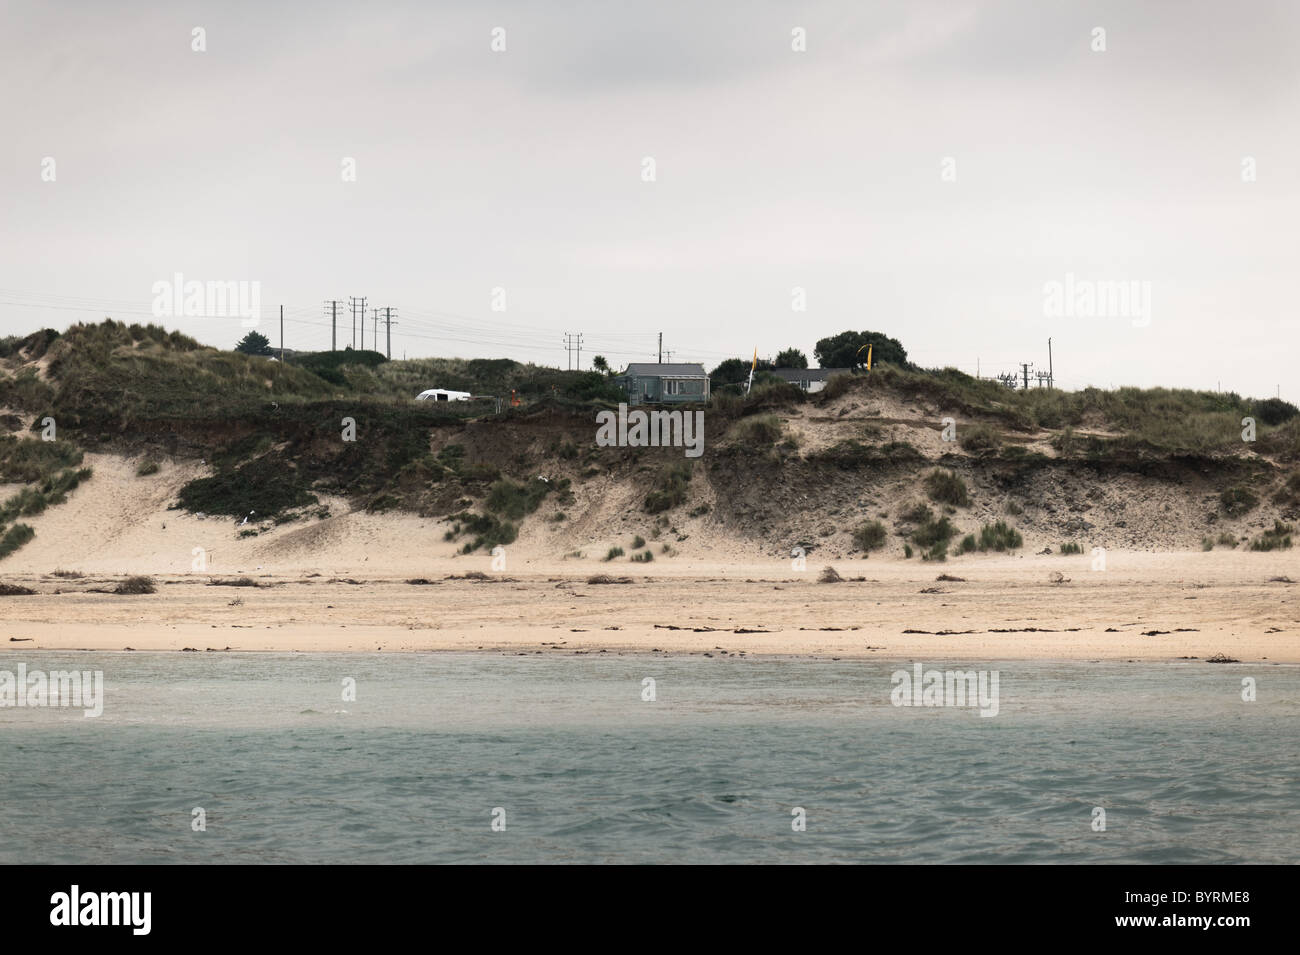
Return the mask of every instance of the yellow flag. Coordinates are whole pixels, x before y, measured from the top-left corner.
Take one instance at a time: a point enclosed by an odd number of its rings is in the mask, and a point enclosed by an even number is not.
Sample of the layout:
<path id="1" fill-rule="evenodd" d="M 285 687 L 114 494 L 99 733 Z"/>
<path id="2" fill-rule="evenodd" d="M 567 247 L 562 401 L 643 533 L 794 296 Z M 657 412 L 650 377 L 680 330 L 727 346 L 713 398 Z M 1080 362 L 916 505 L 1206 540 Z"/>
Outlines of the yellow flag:
<path id="1" fill-rule="evenodd" d="M 751 373 L 756 369 L 757 356 L 757 352 L 755 348 L 753 360 L 751 367 Z"/>

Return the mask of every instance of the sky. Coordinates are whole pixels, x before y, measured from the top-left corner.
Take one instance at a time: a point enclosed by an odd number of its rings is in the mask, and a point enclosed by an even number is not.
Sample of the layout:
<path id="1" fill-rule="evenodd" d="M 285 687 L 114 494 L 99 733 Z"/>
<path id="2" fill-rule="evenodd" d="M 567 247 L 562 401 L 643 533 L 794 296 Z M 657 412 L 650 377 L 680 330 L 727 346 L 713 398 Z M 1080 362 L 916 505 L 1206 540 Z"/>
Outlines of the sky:
<path id="1" fill-rule="evenodd" d="M 1300 322 L 1294 294 L 1300 190 L 1300 4 L 1285 2 L 850 2 L 763 0 L 625 2 L 119 3 L 0 2 L 0 335 L 110 318 L 163 324 L 227 349 L 248 330 L 241 316 L 210 304 L 197 316 L 159 314 L 159 282 L 258 283 L 261 332 L 292 349 L 326 349 L 332 341 L 326 300 L 340 300 L 339 347 L 354 341 L 349 296 L 394 309 L 392 356 L 510 357 L 562 367 L 603 354 L 614 367 L 658 357 L 705 363 L 798 347 L 812 359 L 816 341 L 847 329 L 880 331 L 901 341 L 916 364 L 982 373 L 1048 370 L 1048 338 L 1057 385 L 1194 387 L 1297 399 Z M 564 342 L 582 334 L 581 358 Z"/>

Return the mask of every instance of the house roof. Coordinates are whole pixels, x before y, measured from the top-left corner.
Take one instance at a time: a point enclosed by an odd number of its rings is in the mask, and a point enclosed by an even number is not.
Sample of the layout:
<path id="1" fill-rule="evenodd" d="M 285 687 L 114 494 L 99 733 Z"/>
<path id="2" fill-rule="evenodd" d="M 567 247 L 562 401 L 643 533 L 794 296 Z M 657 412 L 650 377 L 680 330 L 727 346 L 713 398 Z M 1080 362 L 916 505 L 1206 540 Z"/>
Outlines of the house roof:
<path id="1" fill-rule="evenodd" d="M 707 377 L 706 373 L 702 365 L 697 363 L 630 363 L 623 375 L 627 376 L 652 377 L 658 376 L 669 377 L 680 377 L 684 376 Z"/>
<path id="2" fill-rule="evenodd" d="M 790 382 L 799 381 L 818 381 L 827 380 L 831 375 L 844 373 L 848 373 L 852 370 L 848 368 L 819 368 L 813 369 L 779 368 L 770 370 L 770 373 Z"/>

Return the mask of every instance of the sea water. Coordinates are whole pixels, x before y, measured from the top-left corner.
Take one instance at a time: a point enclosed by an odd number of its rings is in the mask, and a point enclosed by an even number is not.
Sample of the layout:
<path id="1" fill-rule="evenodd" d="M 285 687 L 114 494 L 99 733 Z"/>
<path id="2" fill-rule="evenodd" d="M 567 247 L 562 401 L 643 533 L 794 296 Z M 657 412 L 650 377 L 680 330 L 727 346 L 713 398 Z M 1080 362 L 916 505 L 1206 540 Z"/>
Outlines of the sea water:
<path id="1" fill-rule="evenodd" d="M 999 706 L 991 719 L 972 706 L 894 706 L 894 677 L 914 660 L 830 661 L 726 656 L 418 654 L 52 653 L 15 651 L 0 656 L 0 669 L 103 671 L 103 715 L 46 706 L 0 708 L 0 863 L 1293 863 L 1300 859 L 1300 667 L 1269 665 L 971 662 L 926 659 L 926 667 L 998 670 Z M 1253 681 L 1255 700 L 1243 700 L 1243 681 Z"/>

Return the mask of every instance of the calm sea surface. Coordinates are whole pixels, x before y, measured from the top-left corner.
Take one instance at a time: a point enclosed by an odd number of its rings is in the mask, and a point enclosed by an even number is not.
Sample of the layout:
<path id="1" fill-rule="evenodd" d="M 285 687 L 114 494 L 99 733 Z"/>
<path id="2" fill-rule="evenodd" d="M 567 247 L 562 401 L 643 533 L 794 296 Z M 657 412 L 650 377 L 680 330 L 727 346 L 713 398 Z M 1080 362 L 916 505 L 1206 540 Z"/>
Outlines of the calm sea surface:
<path id="1" fill-rule="evenodd" d="M 103 670 L 104 715 L 89 720 L 75 709 L 0 708 L 0 863 L 346 863 L 553 862 L 1294 863 L 1300 860 L 1300 668 L 1263 665 L 1048 663 L 955 664 L 928 659 L 926 667 L 999 670 L 999 714 L 983 719 L 975 708 L 893 707 L 891 674 L 913 661 L 849 662 L 595 655 L 506 657 L 463 654 L 16 653 L 0 654 L 0 670 Z M 1257 680 L 1257 702 L 1241 701 L 1243 676 Z M 1106 832 L 1092 831 L 1093 807 L 1105 808 Z M 206 832 L 190 828 L 195 807 L 206 810 Z M 342 701 L 344 679 L 356 680 L 356 701 Z M 795 807 L 804 809 L 807 831 L 792 830 Z M 655 701 L 642 700 L 646 677 L 654 679 Z M 492 830 L 496 808 L 504 811 L 504 831 Z"/>

